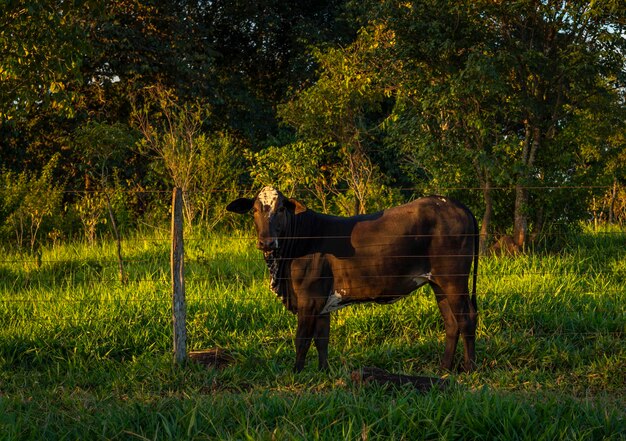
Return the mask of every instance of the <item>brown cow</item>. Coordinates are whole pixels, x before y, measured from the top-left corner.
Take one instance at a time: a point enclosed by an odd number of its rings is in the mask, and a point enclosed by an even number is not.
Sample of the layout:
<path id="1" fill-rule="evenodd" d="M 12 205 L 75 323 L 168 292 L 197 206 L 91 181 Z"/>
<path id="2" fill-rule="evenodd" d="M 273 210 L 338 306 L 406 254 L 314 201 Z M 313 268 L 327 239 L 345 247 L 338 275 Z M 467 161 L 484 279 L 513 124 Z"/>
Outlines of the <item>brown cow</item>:
<path id="1" fill-rule="evenodd" d="M 271 276 L 271 287 L 288 309 L 297 315 L 298 321 L 295 341 L 296 351 L 295 372 L 303 369 L 307 352 L 313 338 L 318 351 L 320 369 L 327 368 L 330 312 L 353 303 L 365 302 L 390 303 L 400 299 L 426 283 L 432 287 L 445 324 L 446 340 L 442 368 L 451 371 L 459 334 L 464 338 L 464 370 L 471 371 L 475 362 L 475 332 L 477 320 L 476 281 L 478 258 L 478 228 L 474 215 L 462 204 L 440 196 L 430 196 L 374 214 L 346 218 L 321 214 L 308 209 L 298 201 L 287 198 L 273 187 L 265 187 L 254 199 L 241 198 L 229 203 L 227 211 L 243 214 L 253 210 L 258 237 L 257 247 L 263 251 Z M 470 297 L 468 283 L 473 259 L 473 289 Z"/>

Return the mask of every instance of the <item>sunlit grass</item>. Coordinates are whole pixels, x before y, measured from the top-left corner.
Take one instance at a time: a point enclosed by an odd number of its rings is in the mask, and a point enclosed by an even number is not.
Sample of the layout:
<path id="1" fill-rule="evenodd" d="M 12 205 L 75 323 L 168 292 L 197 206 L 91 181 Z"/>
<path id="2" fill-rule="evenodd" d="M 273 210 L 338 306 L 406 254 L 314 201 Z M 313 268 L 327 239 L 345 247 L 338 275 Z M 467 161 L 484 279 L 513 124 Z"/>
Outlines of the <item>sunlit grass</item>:
<path id="1" fill-rule="evenodd" d="M 561 252 L 503 257 L 486 257 L 481 260 L 479 283 L 478 371 L 452 377 L 459 385 L 448 392 L 433 392 L 422 397 L 410 389 L 390 390 L 375 386 L 353 384 L 349 372 L 367 364 L 409 374 L 442 375 L 438 367 L 443 349 L 443 323 L 429 287 L 391 306 L 357 305 L 333 313 L 329 373 L 317 373 L 314 348 L 304 372 L 295 376 L 291 371 L 296 320 L 269 290 L 265 265 L 245 233 L 192 236 L 186 242 L 186 278 L 188 349 L 227 348 L 235 358 L 233 365 L 219 371 L 191 365 L 180 367 L 173 364 L 169 272 L 169 240 L 163 235 L 129 238 L 122 243 L 127 283 L 120 283 L 114 243 L 58 245 L 42 251 L 40 262 L 28 255 L 5 253 L 0 266 L 0 439 L 188 438 L 317 439 L 413 438 L 554 439 L 623 439 L 625 431 L 626 349 L 626 234 L 619 231 L 586 232 Z"/>

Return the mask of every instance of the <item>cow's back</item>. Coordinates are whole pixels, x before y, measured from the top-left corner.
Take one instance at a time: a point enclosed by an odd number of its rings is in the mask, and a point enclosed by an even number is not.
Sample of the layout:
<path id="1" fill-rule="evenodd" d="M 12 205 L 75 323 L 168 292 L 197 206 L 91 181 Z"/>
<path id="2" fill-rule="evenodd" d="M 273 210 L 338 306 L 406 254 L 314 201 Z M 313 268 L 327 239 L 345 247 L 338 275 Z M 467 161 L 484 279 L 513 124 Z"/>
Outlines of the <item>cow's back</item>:
<path id="1" fill-rule="evenodd" d="M 415 255 L 419 252 L 426 253 L 437 250 L 437 254 L 446 252 L 445 247 L 451 245 L 473 247 L 472 240 L 475 230 L 475 222 L 472 214 L 465 206 L 451 199 L 438 196 L 428 196 L 375 214 L 368 218 L 356 220 L 351 236 L 351 244 L 355 249 L 357 254 L 366 254 L 392 256 L 404 252 Z"/>
<path id="2" fill-rule="evenodd" d="M 440 196 L 430 196 L 374 214 L 348 218 L 322 217 L 315 223 L 320 239 L 316 249 L 324 254 L 331 266 L 334 282 L 334 291 L 341 294 L 346 301 L 350 298 L 356 301 L 388 299 L 393 300 L 409 293 L 430 280 L 433 274 L 455 271 L 459 273 L 469 274 L 472 254 L 475 222 L 469 210 L 455 201 Z"/>

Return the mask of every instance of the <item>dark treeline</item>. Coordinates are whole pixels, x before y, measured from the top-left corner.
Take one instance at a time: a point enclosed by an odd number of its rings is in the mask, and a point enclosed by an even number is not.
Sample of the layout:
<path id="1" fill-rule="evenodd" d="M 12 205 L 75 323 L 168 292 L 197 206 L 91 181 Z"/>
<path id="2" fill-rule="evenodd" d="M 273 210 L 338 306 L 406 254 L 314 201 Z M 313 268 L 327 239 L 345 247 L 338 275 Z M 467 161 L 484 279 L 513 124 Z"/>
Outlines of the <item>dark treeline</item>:
<path id="1" fill-rule="evenodd" d="M 239 191 L 273 184 L 320 210 L 342 214 L 369 212 L 427 193 L 444 193 L 461 199 L 479 215 L 484 234 L 507 234 L 517 248 L 541 239 L 558 225 L 576 226 L 583 218 L 616 223 L 626 220 L 625 54 L 626 14 L 618 0 L 598 1 L 377 1 L 327 0 L 294 2 L 277 0 L 235 1 L 62 0 L 43 2 L 4 1 L 0 5 L 0 215 L 3 242 L 34 249 L 41 243 L 83 233 L 91 241 L 112 222 L 125 231 L 144 223 L 163 222 L 173 185 L 184 188 L 186 220 L 212 228 L 224 217 L 224 202 Z"/>

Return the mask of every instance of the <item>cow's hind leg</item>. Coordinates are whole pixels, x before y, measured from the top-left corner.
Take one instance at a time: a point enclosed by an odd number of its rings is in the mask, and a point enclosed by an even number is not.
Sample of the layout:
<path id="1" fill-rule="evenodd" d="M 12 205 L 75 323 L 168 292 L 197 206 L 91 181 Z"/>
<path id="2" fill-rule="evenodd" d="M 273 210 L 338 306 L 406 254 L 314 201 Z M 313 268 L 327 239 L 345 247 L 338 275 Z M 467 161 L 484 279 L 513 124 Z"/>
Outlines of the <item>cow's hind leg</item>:
<path id="1" fill-rule="evenodd" d="M 468 372 L 472 371 L 476 367 L 475 354 L 475 336 L 477 324 L 478 313 L 468 293 L 462 297 L 464 304 L 463 310 L 465 311 L 462 316 L 463 320 L 460 323 L 460 330 L 464 345 L 464 358 L 463 371 Z"/>
<path id="2" fill-rule="evenodd" d="M 434 285 L 433 288 L 436 294 L 437 303 L 443 318 L 446 335 L 445 342 L 445 348 L 443 358 L 441 362 L 441 368 L 448 371 L 452 370 L 455 352 L 459 336 L 459 331 L 458 324 L 447 297 L 442 293 L 438 292 L 442 290 L 439 287 Z"/>
<path id="3" fill-rule="evenodd" d="M 476 313 L 471 304 L 469 294 L 467 293 L 466 282 L 461 283 L 437 284 L 431 284 L 436 295 L 437 303 L 443 317 L 446 335 L 445 350 L 441 365 L 442 369 L 447 370 L 452 370 L 456 348 L 460 334 L 463 337 L 464 349 L 464 359 L 463 370 L 468 371 L 472 370 L 475 362 L 475 339 Z"/>

